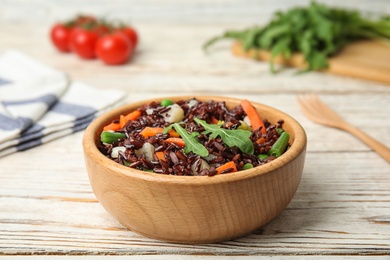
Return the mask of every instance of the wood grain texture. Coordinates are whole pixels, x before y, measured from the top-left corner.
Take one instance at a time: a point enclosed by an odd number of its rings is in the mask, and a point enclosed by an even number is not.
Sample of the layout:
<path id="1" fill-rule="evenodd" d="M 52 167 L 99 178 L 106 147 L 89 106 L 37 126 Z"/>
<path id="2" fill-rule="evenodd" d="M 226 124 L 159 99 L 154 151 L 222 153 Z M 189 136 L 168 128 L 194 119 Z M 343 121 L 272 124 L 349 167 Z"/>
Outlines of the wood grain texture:
<path id="1" fill-rule="evenodd" d="M 346 122 L 345 120 L 341 118 L 339 114 L 333 110 L 328 106 L 316 95 L 302 95 L 298 97 L 298 102 L 303 113 L 310 119 L 314 122 L 327 126 L 336 128 L 347 132 L 353 135 L 357 138 L 375 151 L 379 155 L 389 163 L 390 163 L 390 149 L 380 141 L 373 138 L 363 131 Z"/>
<path id="2" fill-rule="evenodd" d="M 329 67 L 322 71 L 328 73 L 368 80 L 390 84 L 390 46 L 373 41 L 359 41 L 350 44 L 344 48 L 336 55 L 330 58 L 329 59 Z M 232 45 L 232 53 L 235 55 L 264 61 L 268 61 L 271 59 L 271 55 L 268 51 L 260 50 L 252 50 L 244 51 L 240 43 L 237 42 Z M 295 53 L 288 59 L 281 56 L 275 57 L 274 61 L 275 63 L 294 67 L 304 69 L 307 65 L 302 54 Z"/>
<path id="3" fill-rule="evenodd" d="M 168 259 L 190 255 L 203 257 L 211 255 L 262 256 L 283 259 L 343 259 L 347 257 L 361 259 L 387 259 L 390 254 L 390 169 L 386 162 L 354 137 L 338 130 L 321 126 L 309 121 L 300 110 L 296 101 L 296 94 L 316 93 L 346 120 L 390 147 L 390 87 L 386 84 L 315 72 L 296 76 L 296 70 L 288 69 L 276 75 L 270 74 L 268 65 L 248 59 L 238 59 L 230 53 L 230 41 L 213 46 L 212 54 L 205 56 L 200 47 L 209 38 L 231 28 L 244 28 L 268 19 L 271 12 L 305 2 L 301 1 L 237 1 L 189 1 L 185 4 L 175 0 L 165 1 L 149 0 L 132 7 L 132 1 L 107 2 L 94 0 L 78 1 L 15 0 L 9 1 L 0 0 L 0 53 L 13 47 L 53 67 L 66 72 L 73 78 L 102 89 L 121 89 L 129 92 L 127 102 L 170 95 L 223 95 L 248 99 L 275 107 L 293 116 L 302 124 L 308 135 L 307 157 L 300 185 L 292 201 L 279 216 L 262 228 L 245 237 L 220 243 L 195 245 L 180 245 L 147 238 L 124 228 L 98 203 L 89 183 L 81 148 L 82 132 L 51 142 L 36 148 L 0 159 L 0 255 L 7 259 L 16 255 L 38 255 L 39 259 L 45 255 L 117 255 L 155 257 Z M 118 67 L 106 67 L 98 61 L 82 61 L 72 55 L 58 54 L 48 42 L 48 29 L 53 21 L 71 16 L 78 11 L 117 14 L 130 20 L 140 30 L 140 47 L 129 64 Z M 352 7 L 370 12 L 389 12 L 388 0 L 366 0 L 344 1 L 325 1 L 334 6 Z"/>

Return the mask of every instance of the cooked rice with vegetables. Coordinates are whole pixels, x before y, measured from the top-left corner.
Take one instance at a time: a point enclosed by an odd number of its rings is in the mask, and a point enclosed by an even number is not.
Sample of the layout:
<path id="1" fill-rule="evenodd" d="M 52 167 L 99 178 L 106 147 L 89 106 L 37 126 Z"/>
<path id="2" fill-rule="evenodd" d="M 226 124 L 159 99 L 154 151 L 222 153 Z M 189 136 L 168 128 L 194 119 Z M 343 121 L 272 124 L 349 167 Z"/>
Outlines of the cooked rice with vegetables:
<path id="1" fill-rule="evenodd" d="M 248 100 L 242 100 L 239 105 L 231 109 L 227 108 L 225 102 L 216 102 L 211 100 L 207 102 L 202 102 L 195 99 L 183 100 L 174 103 L 168 99 L 144 105 L 126 115 L 122 115 L 104 128 L 100 135 L 102 153 L 112 160 L 128 167 L 160 174 L 195 176 L 212 176 L 218 174 L 224 174 L 249 169 L 269 162 L 282 155 L 289 147 L 289 134 L 283 130 L 283 119 L 279 120 L 276 125 L 272 125 L 267 119 L 262 119 L 260 115 Z"/>

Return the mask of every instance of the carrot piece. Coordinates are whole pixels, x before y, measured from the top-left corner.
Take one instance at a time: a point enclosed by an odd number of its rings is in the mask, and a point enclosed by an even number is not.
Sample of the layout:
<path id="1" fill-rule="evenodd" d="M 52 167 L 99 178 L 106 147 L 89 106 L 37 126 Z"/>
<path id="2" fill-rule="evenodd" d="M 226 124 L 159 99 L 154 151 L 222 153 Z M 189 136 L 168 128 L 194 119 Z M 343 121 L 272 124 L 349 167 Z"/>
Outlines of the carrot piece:
<path id="1" fill-rule="evenodd" d="M 218 124 L 219 120 L 213 116 L 212 118 L 211 116 L 211 123 L 214 124 Z"/>
<path id="2" fill-rule="evenodd" d="M 260 137 L 257 141 L 256 139 L 256 143 L 260 144 L 264 144 L 265 140 L 265 138 L 264 137 Z"/>
<path id="3" fill-rule="evenodd" d="M 164 152 L 160 151 L 156 152 L 155 153 L 158 160 L 166 161 L 164 154 Z"/>
<path id="4" fill-rule="evenodd" d="M 130 112 L 130 113 L 126 115 L 126 119 L 131 120 L 136 120 L 140 115 L 141 117 L 141 111 L 137 110 L 136 110 L 132 112 Z"/>
<path id="5" fill-rule="evenodd" d="M 111 123 L 108 125 L 104 126 L 103 131 L 116 131 L 120 129 L 121 129 L 121 127 L 119 123 L 111 122 L 113 123 Z"/>
<path id="6" fill-rule="evenodd" d="M 177 145 L 181 147 L 184 147 L 185 145 L 185 143 L 183 139 L 182 138 L 174 137 L 169 137 L 171 138 L 167 138 L 165 141 L 170 144 L 172 144 L 172 143 Z"/>
<path id="7" fill-rule="evenodd" d="M 264 125 L 263 121 L 259 114 L 253 106 L 248 100 L 245 99 L 241 101 L 241 105 L 243 109 L 247 115 L 254 130 L 260 128 L 261 126 L 261 132 L 264 134 L 266 134 L 266 129 Z"/>
<path id="8" fill-rule="evenodd" d="M 236 172 L 237 170 L 235 163 L 232 161 L 230 161 L 216 168 L 217 172 L 216 174 L 221 174 L 222 171 L 226 170 L 231 168 L 232 170 L 229 172 Z"/>
<path id="9" fill-rule="evenodd" d="M 131 112 L 128 114 L 124 116 L 125 115 L 121 115 L 120 118 L 120 124 L 122 128 L 127 122 L 127 121 L 131 120 L 135 120 L 141 115 L 141 111 L 137 110 L 136 110 L 132 112 Z"/>
<path id="10" fill-rule="evenodd" d="M 155 127 L 146 127 L 139 133 L 146 138 L 147 137 L 154 136 L 159 133 L 162 133 L 164 129 L 163 128 Z"/>
<path id="11" fill-rule="evenodd" d="M 124 115 L 120 115 L 120 118 L 119 123 L 121 127 L 123 127 L 127 121 Z"/>
<path id="12" fill-rule="evenodd" d="M 180 136 L 175 130 L 171 129 L 168 131 L 168 134 L 172 137 L 180 137 Z"/>
<path id="13" fill-rule="evenodd" d="M 147 137 L 154 136 L 159 133 L 162 133 L 164 129 L 165 128 L 153 127 L 146 127 L 139 133 L 142 135 L 146 138 Z M 177 132 L 172 129 L 171 128 L 168 132 L 168 134 L 172 137 L 180 137 L 180 136 Z"/>

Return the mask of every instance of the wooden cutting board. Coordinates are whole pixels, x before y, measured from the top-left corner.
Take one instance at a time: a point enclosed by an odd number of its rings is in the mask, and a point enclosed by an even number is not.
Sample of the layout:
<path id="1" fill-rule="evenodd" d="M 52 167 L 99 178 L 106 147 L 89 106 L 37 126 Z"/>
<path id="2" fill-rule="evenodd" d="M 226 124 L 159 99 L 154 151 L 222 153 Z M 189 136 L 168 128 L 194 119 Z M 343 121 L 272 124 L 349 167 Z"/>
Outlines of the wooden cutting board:
<path id="1" fill-rule="evenodd" d="M 347 45 L 339 54 L 329 59 L 329 68 L 323 71 L 330 73 L 347 76 L 389 84 L 390 84 L 390 47 L 384 44 L 372 41 L 360 41 Z M 258 51 L 250 50 L 245 52 L 241 47 L 240 43 L 237 42 L 233 44 L 232 51 L 234 55 L 268 61 L 270 58 L 270 53 L 266 51 Z M 275 63 L 282 64 L 299 68 L 305 68 L 305 63 L 302 54 L 294 54 L 291 58 L 287 60 L 280 57 L 275 58 Z"/>

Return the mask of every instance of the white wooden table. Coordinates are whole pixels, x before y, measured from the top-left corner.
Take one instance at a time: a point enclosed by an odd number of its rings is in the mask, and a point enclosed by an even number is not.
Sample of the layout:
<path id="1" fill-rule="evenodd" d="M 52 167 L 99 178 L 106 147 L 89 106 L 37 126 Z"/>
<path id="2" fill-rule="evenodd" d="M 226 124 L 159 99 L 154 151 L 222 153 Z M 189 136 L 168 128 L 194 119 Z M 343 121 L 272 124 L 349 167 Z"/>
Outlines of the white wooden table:
<path id="1" fill-rule="evenodd" d="M 390 146 L 390 86 L 378 83 L 318 73 L 295 75 L 296 70 L 288 69 L 276 75 L 269 74 L 268 64 L 235 57 L 229 51 L 230 42 L 222 42 L 214 47 L 210 55 L 205 55 L 200 48 L 207 39 L 231 28 L 242 28 L 267 21 L 276 9 L 290 7 L 299 1 L 214 1 L 162 1 L 152 0 L 139 3 L 135 1 L 44 1 L 0 0 L 0 53 L 15 48 L 49 65 L 66 72 L 73 78 L 102 89 L 121 89 L 128 92 L 127 102 L 160 96 L 184 94 L 189 95 L 220 95 L 244 98 L 276 107 L 292 115 L 302 124 L 308 134 L 308 152 L 301 184 L 293 200 L 279 217 L 252 234 L 235 240 L 214 244 L 180 245 L 149 239 L 127 230 L 115 221 L 96 200 L 90 186 L 84 164 L 81 145 L 82 131 L 35 148 L 0 159 L 0 256 L 18 258 L 22 255 L 96 255 L 129 255 L 135 259 L 157 258 L 176 259 L 190 255 L 194 258 L 217 255 L 262 256 L 281 258 L 327 259 L 327 254 L 337 258 L 348 256 L 364 259 L 368 257 L 389 259 L 390 251 L 390 168 L 388 163 L 355 138 L 341 131 L 317 125 L 305 118 L 297 105 L 296 96 L 302 93 L 316 93 L 348 121 Z M 97 61 L 83 61 L 72 55 L 59 54 L 48 41 L 48 30 L 55 20 L 69 17 L 81 12 L 130 20 L 138 30 L 141 38 L 139 48 L 131 62 L 124 66 L 108 67 Z M 327 1 L 327 3 L 372 12 L 390 13 L 390 6 L 386 0 L 359 1 Z"/>

